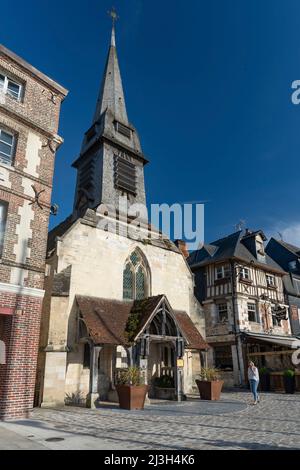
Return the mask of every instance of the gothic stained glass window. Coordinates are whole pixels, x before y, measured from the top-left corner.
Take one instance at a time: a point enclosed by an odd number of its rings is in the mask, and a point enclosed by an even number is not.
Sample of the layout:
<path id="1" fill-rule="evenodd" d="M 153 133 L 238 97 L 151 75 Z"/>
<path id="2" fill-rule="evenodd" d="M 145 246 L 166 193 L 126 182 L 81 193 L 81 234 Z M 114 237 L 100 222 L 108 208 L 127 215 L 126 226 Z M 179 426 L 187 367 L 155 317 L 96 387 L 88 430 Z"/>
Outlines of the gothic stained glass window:
<path id="1" fill-rule="evenodd" d="M 133 300 L 135 299 L 140 300 L 148 296 L 149 281 L 148 277 L 148 271 L 146 263 L 141 253 L 139 253 L 139 250 L 135 250 L 129 257 L 126 262 L 125 267 L 123 273 L 123 298 L 129 300 Z"/>
<path id="2" fill-rule="evenodd" d="M 135 253 L 134 251 L 130 257 L 130 259 L 133 265 L 136 266 L 138 263 L 140 259 L 140 258 L 137 252 L 135 250 Z"/>
<path id="3" fill-rule="evenodd" d="M 130 264 L 127 264 L 124 270 L 123 275 L 123 298 L 126 299 L 133 299 L 133 272 Z"/>
<path id="4" fill-rule="evenodd" d="M 139 300 L 145 298 L 145 276 L 143 268 L 140 265 L 136 273 L 136 299 Z"/>

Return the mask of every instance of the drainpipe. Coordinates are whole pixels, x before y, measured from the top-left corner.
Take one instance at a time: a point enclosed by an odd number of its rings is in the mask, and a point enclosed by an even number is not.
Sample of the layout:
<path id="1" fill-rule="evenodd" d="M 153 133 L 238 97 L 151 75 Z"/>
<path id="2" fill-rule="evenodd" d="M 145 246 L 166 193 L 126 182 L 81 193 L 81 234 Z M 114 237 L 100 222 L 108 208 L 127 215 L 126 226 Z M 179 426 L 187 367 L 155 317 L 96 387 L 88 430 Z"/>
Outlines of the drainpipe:
<path id="1" fill-rule="evenodd" d="M 233 319 L 234 325 L 233 323 L 233 328 L 235 339 L 235 346 L 236 350 L 238 367 L 239 381 L 240 388 L 242 384 L 241 367 L 239 354 L 238 343 L 237 322 L 236 301 L 237 297 L 236 288 L 236 281 L 235 262 L 233 261 L 230 262 L 231 267 L 231 271 L 232 291 L 232 305 Z"/>

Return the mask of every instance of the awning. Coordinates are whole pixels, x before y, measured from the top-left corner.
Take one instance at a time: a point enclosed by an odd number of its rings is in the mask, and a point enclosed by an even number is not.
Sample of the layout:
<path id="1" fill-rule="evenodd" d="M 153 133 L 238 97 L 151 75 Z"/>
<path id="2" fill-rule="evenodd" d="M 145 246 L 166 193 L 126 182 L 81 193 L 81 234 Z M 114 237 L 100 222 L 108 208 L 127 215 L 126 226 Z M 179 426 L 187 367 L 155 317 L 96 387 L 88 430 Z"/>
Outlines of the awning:
<path id="1" fill-rule="evenodd" d="M 288 348 L 295 349 L 300 348 L 300 339 L 294 336 L 273 335 L 269 334 L 245 332 L 241 333 L 245 339 L 250 339 L 251 341 L 255 341 L 255 340 L 264 342 L 281 346 L 290 347 Z"/>

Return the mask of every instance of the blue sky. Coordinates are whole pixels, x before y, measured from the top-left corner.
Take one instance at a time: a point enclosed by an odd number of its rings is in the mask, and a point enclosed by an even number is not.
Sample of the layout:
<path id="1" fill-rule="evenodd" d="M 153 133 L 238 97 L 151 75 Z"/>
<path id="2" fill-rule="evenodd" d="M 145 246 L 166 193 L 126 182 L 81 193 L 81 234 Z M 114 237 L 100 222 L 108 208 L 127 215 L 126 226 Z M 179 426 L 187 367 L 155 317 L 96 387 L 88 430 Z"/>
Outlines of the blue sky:
<path id="1" fill-rule="evenodd" d="M 240 219 L 246 220 L 246 225 L 253 229 L 263 228 L 269 235 L 281 231 L 287 241 L 300 243 L 299 186 L 300 162 L 300 107 L 291 103 L 291 83 L 300 78 L 300 2 L 296 0 L 172 0 L 114 0 L 120 19 L 117 25 L 117 46 L 129 118 L 139 131 L 144 152 L 151 162 L 146 168 L 147 203 L 205 201 L 205 239 L 209 241 L 232 232 Z M 9 4 L 3 7 L 0 35 L 1 43 L 68 88 L 70 92 L 62 107 L 60 132 L 66 141 L 57 154 L 53 199 L 60 207 L 59 216 L 50 218 L 52 227 L 71 212 L 76 172 L 70 165 L 78 155 L 84 131 L 90 126 L 108 47 L 111 24 L 106 12 L 112 5 L 112 1 L 44 0 L 14 0 L 13 15 Z"/>

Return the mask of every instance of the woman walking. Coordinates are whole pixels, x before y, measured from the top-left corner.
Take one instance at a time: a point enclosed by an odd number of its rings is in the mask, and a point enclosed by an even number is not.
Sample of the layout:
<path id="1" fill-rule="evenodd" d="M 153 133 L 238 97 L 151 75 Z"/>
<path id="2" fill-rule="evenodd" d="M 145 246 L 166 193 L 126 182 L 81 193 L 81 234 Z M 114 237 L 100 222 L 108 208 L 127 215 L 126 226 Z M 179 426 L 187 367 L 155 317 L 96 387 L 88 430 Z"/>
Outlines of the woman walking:
<path id="1" fill-rule="evenodd" d="M 248 367 L 248 377 L 250 385 L 250 389 L 252 393 L 254 398 L 254 402 L 253 405 L 255 405 L 260 401 L 259 398 L 257 390 L 259 382 L 259 373 L 257 368 L 254 363 L 250 360 Z"/>

